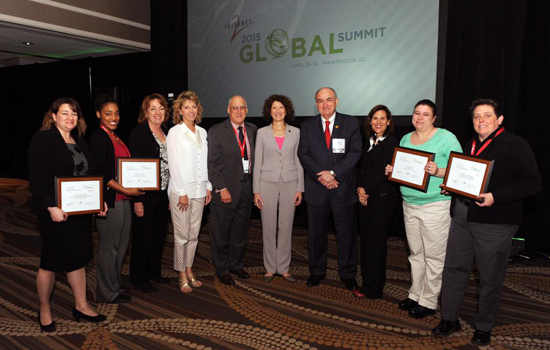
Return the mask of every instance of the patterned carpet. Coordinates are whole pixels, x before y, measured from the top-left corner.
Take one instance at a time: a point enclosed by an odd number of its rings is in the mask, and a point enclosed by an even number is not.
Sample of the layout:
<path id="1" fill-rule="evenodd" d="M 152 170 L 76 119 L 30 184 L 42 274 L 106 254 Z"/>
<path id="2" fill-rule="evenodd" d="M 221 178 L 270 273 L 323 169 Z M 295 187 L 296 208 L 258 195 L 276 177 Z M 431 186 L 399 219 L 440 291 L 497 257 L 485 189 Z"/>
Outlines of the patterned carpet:
<path id="1" fill-rule="evenodd" d="M 252 221 L 246 259 L 247 271 L 253 275 L 249 280 L 237 280 L 236 286 L 224 286 L 215 278 L 210 256 L 208 226 L 203 227 L 194 267 L 204 286 L 187 295 L 178 291 L 175 272 L 171 267 L 173 250 L 171 228 L 165 249 L 163 275 L 174 279 L 171 283 L 159 285 L 159 292 L 147 294 L 131 289 L 132 301 L 124 304 L 92 304 L 109 318 L 101 325 L 73 321 L 71 314 L 73 303 L 72 294 L 64 275 L 59 273 L 52 299 L 52 312 L 58 327 L 55 333 L 41 333 L 37 320 L 38 300 L 35 285 L 40 240 L 34 215 L 29 212 L 30 191 L 26 181 L 0 178 L 0 349 L 424 349 L 465 349 L 476 348 L 469 343 L 473 332 L 471 324 L 476 308 L 476 287 L 479 282 L 474 272 L 463 304 L 461 317 L 463 331 L 446 338 L 437 338 L 430 335 L 430 330 L 438 323 L 439 313 L 421 320 L 413 319 L 397 308 L 396 302 L 405 297 L 410 282 L 405 241 L 389 237 L 388 276 L 384 300 L 357 300 L 343 286 L 337 275 L 334 236 L 330 239 L 329 271 L 326 279 L 318 288 L 308 289 L 305 283 L 308 276 L 307 264 L 306 231 L 301 229 L 294 230 L 292 272 L 300 281 L 292 283 L 279 278 L 268 284 L 263 282 L 262 246 L 260 221 Z M 515 264 L 509 267 L 497 326 L 493 330 L 491 349 L 550 349 L 550 264 L 539 262 L 531 265 Z M 87 275 L 89 300 L 95 300 L 96 271 L 94 261 L 88 266 Z M 128 282 L 128 267 L 126 263 L 122 276 Z"/>

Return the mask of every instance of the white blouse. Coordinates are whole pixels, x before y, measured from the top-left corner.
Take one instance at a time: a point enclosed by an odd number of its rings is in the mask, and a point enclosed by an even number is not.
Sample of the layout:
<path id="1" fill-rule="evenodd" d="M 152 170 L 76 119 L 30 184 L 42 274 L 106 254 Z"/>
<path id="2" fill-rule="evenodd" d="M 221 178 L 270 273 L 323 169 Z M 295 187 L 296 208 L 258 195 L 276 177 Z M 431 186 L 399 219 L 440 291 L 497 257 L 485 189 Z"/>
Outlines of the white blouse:
<path id="1" fill-rule="evenodd" d="M 208 153 L 207 140 L 207 131 L 196 124 L 196 132 L 194 133 L 183 123 L 170 128 L 166 141 L 168 153 L 168 164 L 170 172 L 170 182 L 168 190 L 169 194 L 175 192 L 178 196 L 182 196 L 186 195 L 190 198 L 201 198 L 206 196 L 206 190 L 212 190 L 212 185 L 208 180 L 207 157 Z"/>

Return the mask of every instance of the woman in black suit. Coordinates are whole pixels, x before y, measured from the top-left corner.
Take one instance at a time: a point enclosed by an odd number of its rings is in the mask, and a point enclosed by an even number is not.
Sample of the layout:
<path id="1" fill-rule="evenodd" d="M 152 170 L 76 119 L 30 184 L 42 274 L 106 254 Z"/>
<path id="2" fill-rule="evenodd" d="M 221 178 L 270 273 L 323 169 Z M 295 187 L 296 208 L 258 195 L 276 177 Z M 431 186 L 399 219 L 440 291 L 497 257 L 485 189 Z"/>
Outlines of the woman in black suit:
<path id="1" fill-rule="evenodd" d="M 39 231 L 42 241 L 40 266 L 37 275 L 37 289 L 40 302 L 40 309 L 38 313 L 38 321 L 42 330 L 46 332 L 53 332 L 56 328 L 50 309 L 50 299 L 55 280 L 55 272 L 66 272 L 68 281 L 74 295 L 75 305 L 72 312 L 74 317 L 78 322 L 82 318 L 92 322 L 103 322 L 106 317 L 95 312 L 88 304 L 86 298 L 86 274 L 85 267 L 93 258 L 92 227 L 92 217 L 88 215 L 70 216 L 56 205 L 54 177 L 72 177 L 94 173 L 95 163 L 83 138 L 86 127 L 79 104 L 73 98 L 62 98 L 55 101 L 45 115 L 41 129 L 34 136 L 28 148 L 28 162 L 29 182 L 32 194 L 32 210 L 37 213 Z M 105 217 L 106 211 L 98 215 Z"/>
<path id="2" fill-rule="evenodd" d="M 90 141 L 90 149 L 96 162 L 98 174 L 103 174 L 104 198 L 109 208 L 109 215 L 104 218 L 96 218 L 96 226 L 99 237 L 99 243 L 97 255 L 97 277 L 96 298 L 97 302 L 106 303 L 120 303 L 130 301 L 131 297 L 121 285 L 121 273 L 123 262 L 130 238 L 132 215 L 130 197 L 138 196 L 145 193 L 136 188 L 126 188 L 117 182 L 116 175 L 116 158 L 121 157 L 130 157 L 129 151 L 125 144 L 115 133 L 120 120 L 119 108 L 117 102 L 110 95 L 99 95 L 95 101 L 96 115 L 101 125 L 93 132 Z"/>
<path id="3" fill-rule="evenodd" d="M 152 94 L 143 99 L 137 125 L 132 131 L 130 136 L 129 147 L 132 157 L 152 157 L 160 159 L 161 191 L 151 191 L 134 199 L 134 217 L 130 269 L 130 280 L 136 287 L 144 292 L 154 292 L 159 289 L 150 282 L 161 283 L 169 283 L 169 278 L 161 276 L 161 266 L 162 252 L 164 245 L 170 213 L 167 191 L 169 180 L 168 160 L 167 156 L 166 135 L 168 131 L 165 124 L 169 117 L 167 102 L 161 94 Z"/>
<path id="4" fill-rule="evenodd" d="M 382 298 L 384 285 L 386 280 L 386 263 L 387 249 L 386 236 L 390 228 L 393 214 L 395 210 L 397 187 L 388 181 L 385 175 L 385 166 L 391 163 L 394 149 L 399 143 L 393 134 L 394 124 L 390 110 L 385 105 L 376 105 L 369 113 L 365 122 L 365 128 L 368 139 L 365 144 L 361 159 L 358 166 L 357 192 L 360 204 L 359 209 L 361 265 L 362 271 L 362 285 L 359 291 L 367 297 L 374 299 Z"/>

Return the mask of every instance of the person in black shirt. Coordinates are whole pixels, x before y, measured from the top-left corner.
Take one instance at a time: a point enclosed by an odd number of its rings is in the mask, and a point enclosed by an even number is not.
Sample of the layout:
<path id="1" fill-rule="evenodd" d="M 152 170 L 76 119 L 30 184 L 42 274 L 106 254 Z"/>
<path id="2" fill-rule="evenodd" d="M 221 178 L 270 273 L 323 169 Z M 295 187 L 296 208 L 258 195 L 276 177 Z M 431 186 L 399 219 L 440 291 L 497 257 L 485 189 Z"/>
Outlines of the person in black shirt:
<path id="1" fill-rule="evenodd" d="M 495 160 L 487 192 L 480 195 L 479 201 L 472 201 L 459 197 L 455 200 L 443 275 L 441 307 L 442 320 L 438 326 L 431 331 L 435 335 L 448 335 L 461 329 L 458 319 L 462 300 L 469 280 L 471 267 L 474 257 L 480 275 L 478 313 L 474 321 L 475 332 L 471 342 L 476 345 L 488 345 L 491 340 L 491 330 L 494 325 L 499 308 L 504 278 L 508 263 L 511 241 L 518 229 L 522 216 L 522 199 L 540 191 L 542 187 L 541 178 L 534 155 L 527 141 L 506 131 L 502 124 L 505 116 L 499 114 L 498 104 L 494 100 L 479 99 L 472 102 L 471 109 L 476 136 L 463 147 L 466 153 L 487 160 Z"/>

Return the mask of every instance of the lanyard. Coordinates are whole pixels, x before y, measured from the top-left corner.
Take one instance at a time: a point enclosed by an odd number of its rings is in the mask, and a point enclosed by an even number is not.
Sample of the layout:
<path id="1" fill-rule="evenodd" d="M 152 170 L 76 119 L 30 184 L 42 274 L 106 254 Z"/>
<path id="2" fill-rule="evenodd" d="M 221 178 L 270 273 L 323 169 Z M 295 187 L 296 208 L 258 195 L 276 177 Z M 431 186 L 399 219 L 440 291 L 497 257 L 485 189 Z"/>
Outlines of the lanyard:
<path id="1" fill-rule="evenodd" d="M 491 139 L 487 140 L 485 144 L 475 153 L 475 156 L 478 156 L 493 140 L 495 138 L 502 133 L 505 129 L 503 126 Z M 471 148 L 471 155 L 474 155 L 476 144 L 476 140 L 473 140 Z"/>
<path id="2" fill-rule="evenodd" d="M 241 157 L 244 158 L 244 152 L 246 145 L 246 130 L 243 126 L 243 134 L 244 138 L 243 139 L 243 143 L 241 143 L 237 130 L 234 127 L 233 129 L 236 136 L 241 153 Z"/>
<path id="3" fill-rule="evenodd" d="M 129 156 L 131 156 L 129 150 L 125 144 L 115 135 L 108 130 L 104 125 L 100 125 L 100 129 L 101 128 L 108 134 L 111 139 L 115 141 L 124 148 L 128 155 Z"/>

